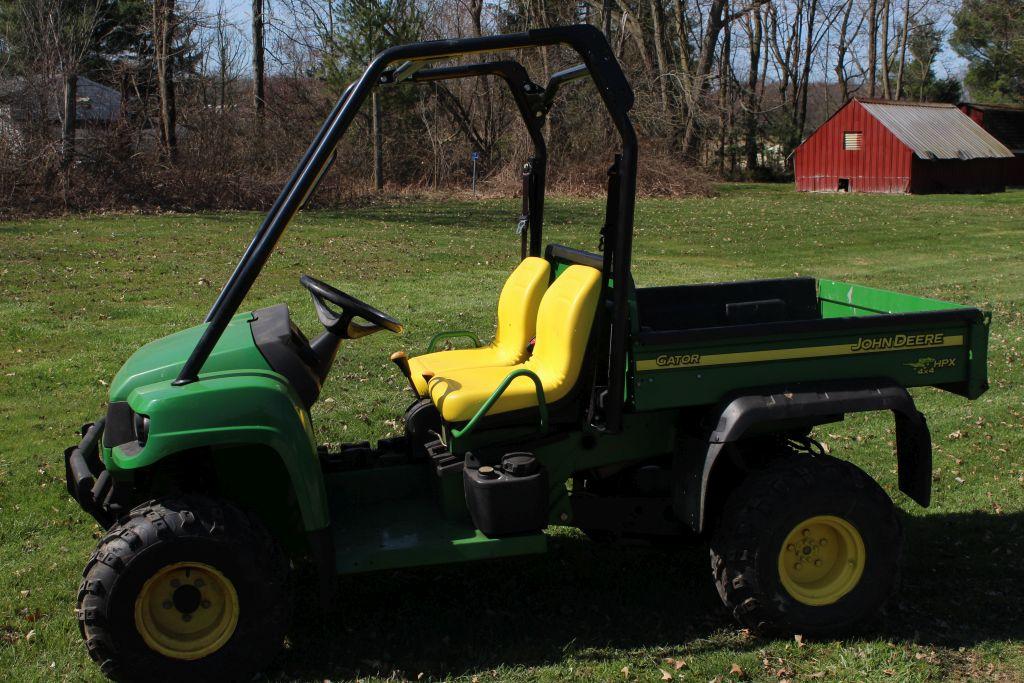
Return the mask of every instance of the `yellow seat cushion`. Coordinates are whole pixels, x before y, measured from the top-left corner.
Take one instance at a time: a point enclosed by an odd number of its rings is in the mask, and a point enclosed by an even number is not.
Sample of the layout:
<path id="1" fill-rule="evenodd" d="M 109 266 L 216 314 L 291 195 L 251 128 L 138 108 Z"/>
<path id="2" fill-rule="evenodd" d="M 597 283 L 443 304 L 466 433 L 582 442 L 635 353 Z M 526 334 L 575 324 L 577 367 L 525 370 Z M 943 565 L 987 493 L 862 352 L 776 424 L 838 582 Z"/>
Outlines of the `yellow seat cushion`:
<path id="1" fill-rule="evenodd" d="M 565 397 L 575 385 L 579 375 L 594 319 L 600 292 L 600 272 L 595 268 L 573 264 L 548 288 L 538 310 L 536 342 L 532 356 L 524 362 L 513 366 L 452 369 L 436 375 L 429 383 L 430 397 L 446 422 L 463 422 L 471 419 L 507 375 L 517 369 L 524 368 L 533 372 L 541 380 L 546 402 L 553 403 Z M 537 406 L 535 383 L 529 377 L 519 377 L 514 380 L 487 413 L 491 415 Z"/>
<path id="2" fill-rule="evenodd" d="M 409 363 L 413 382 L 419 395 L 425 397 L 428 393 L 427 381 L 423 378 L 424 372 L 435 376 L 458 369 L 488 366 L 510 366 L 522 362 L 528 354 L 528 346 L 535 336 L 538 308 L 547 289 L 550 278 L 550 265 L 545 259 L 537 257 L 526 257 L 516 268 L 506 281 L 499 296 L 497 315 L 497 330 L 494 340 L 484 347 L 441 351 L 410 358 Z"/>
<path id="3" fill-rule="evenodd" d="M 477 348 L 456 349 L 431 353 L 408 359 L 413 381 L 419 394 L 424 397 L 427 395 L 427 381 L 424 377 L 425 372 L 437 376 L 456 370 L 486 366 L 500 366 L 505 367 L 516 364 L 521 360 L 520 356 L 507 349 L 491 344 Z"/>

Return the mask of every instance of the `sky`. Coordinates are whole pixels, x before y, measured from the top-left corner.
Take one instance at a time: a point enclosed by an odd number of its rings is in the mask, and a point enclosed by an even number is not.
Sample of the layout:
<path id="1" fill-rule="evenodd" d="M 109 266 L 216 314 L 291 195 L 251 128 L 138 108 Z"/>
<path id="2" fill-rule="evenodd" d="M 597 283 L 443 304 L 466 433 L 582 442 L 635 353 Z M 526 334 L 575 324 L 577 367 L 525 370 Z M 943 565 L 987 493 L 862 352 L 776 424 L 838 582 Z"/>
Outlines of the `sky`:
<path id="1" fill-rule="evenodd" d="M 935 73 L 940 78 L 954 76 L 961 77 L 966 70 L 966 62 L 949 48 L 948 44 L 944 44 L 942 53 L 936 58 Z M 251 15 L 251 0 L 224 0 L 225 7 L 233 23 L 242 28 L 248 25 Z M 216 6 L 218 0 L 207 0 L 208 6 Z M 264 0 L 269 3 L 273 0 Z"/>

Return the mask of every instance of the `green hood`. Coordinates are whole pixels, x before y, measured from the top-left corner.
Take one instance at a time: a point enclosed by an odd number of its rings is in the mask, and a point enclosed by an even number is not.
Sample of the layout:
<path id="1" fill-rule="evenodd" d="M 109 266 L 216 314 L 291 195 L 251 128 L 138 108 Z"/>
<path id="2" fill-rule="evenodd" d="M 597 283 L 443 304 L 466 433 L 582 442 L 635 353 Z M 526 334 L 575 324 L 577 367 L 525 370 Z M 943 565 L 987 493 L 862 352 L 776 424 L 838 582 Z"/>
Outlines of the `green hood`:
<path id="1" fill-rule="evenodd" d="M 131 391 L 138 387 L 171 380 L 175 378 L 207 327 L 206 323 L 180 331 L 147 344 L 134 353 L 120 369 L 111 384 L 109 398 L 110 402 L 126 400 Z M 269 366 L 255 344 L 250 327 L 252 312 L 235 315 L 230 322 L 203 368 L 203 373 L 241 369 L 270 370 Z"/>

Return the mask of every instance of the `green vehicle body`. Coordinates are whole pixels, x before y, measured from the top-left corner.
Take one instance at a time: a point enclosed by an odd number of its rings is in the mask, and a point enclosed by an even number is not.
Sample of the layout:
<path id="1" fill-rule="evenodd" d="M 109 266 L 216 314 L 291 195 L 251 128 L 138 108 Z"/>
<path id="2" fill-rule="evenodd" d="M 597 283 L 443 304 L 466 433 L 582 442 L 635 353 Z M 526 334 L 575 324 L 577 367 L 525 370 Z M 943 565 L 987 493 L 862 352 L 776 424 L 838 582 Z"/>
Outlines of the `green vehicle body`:
<path id="1" fill-rule="evenodd" d="M 333 568 L 341 573 L 451 562 L 544 551 L 547 538 L 541 533 L 491 539 L 473 527 L 467 514 L 461 477 L 437 477 L 429 463 L 325 473 L 321 466 L 310 416 L 286 378 L 272 370 L 255 343 L 250 326 L 253 313 L 235 315 L 207 363 L 200 381 L 179 387 L 172 383 L 205 326 L 194 327 L 145 345 L 128 360 L 111 383 L 110 402 L 126 402 L 134 413 L 149 417 L 148 439 L 139 449 L 101 448 L 103 464 L 115 479 L 127 483 L 166 460 L 204 457 L 228 484 L 223 493 L 241 504 L 249 503 L 296 553 L 308 552 L 314 544 L 297 541 L 332 534 Z M 981 313 L 951 320 L 943 316 L 915 315 L 948 311 L 978 313 L 969 307 L 830 280 L 816 282 L 821 317 L 800 331 L 737 337 L 723 327 L 710 339 L 674 344 L 643 344 L 636 298 L 631 296 L 632 330 L 627 410 L 622 431 L 612 434 L 586 428 L 539 436 L 539 423 L 448 437 L 450 450 L 455 457 L 496 442 L 535 441 L 530 449 L 550 474 L 549 525 L 574 525 L 569 482 L 581 471 L 673 455 L 687 424 L 688 411 L 715 406 L 727 397 L 751 389 L 750 377 L 758 377 L 758 386 L 883 377 L 904 387 L 938 386 L 973 399 L 987 388 L 986 363 L 989 316 Z M 845 326 L 840 333 L 814 329 L 837 321 Z"/>

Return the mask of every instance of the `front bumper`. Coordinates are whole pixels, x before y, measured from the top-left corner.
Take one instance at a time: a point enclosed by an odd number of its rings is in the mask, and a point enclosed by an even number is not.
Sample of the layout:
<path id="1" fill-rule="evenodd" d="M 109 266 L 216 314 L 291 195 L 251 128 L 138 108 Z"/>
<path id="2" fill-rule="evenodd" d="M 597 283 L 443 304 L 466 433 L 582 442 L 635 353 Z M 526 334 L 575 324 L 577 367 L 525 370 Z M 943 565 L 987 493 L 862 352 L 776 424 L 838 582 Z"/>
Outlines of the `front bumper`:
<path id="1" fill-rule="evenodd" d="M 116 519 L 122 507 L 118 502 L 114 480 L 103 464 L 99 450 L 106 419 L 105 417 L 95 422 L 83 426 L 81 432 L 83 438 L 78 445 L 67 448 L 64 453 L 67 488 L 70 496 L 104 528 L 109 528 Z"/>

